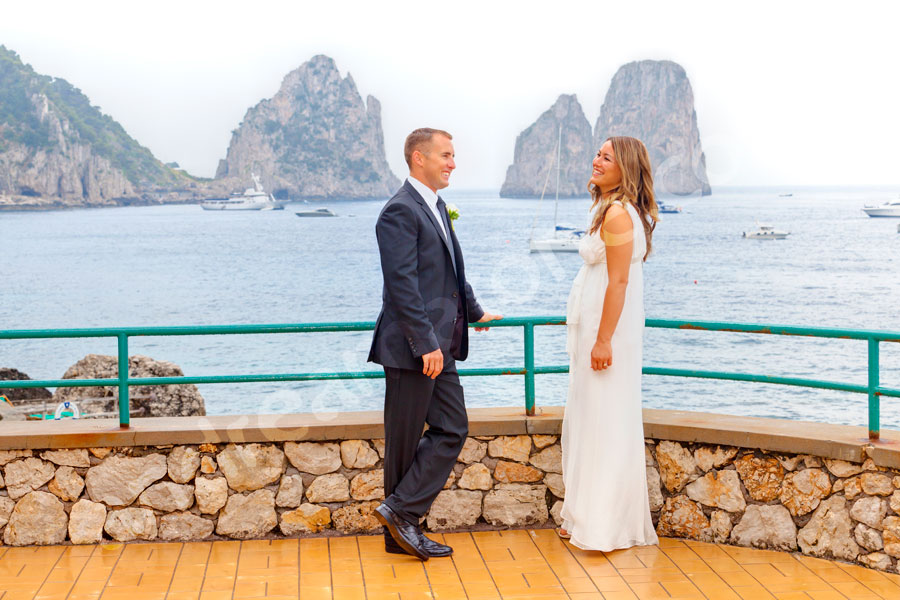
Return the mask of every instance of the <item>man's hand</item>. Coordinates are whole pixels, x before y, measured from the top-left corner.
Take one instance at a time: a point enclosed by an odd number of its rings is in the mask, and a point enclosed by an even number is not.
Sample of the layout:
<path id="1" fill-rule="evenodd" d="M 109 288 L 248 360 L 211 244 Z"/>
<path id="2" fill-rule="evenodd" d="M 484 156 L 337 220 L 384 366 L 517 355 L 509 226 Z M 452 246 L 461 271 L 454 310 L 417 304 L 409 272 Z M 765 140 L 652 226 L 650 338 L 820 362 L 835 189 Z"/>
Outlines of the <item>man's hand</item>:
<path id="1" fill-rule="evenodd" d="M 494 320 L 498 320 L 503 318 L 503 316 L 499 314 L 493 314 L 485 312 L 482 317 L 482 318 L 477 321 L 477 323 L 484 323 L 489 322 Z M 475 331 L 485 331 L 489 330 L 489 327 L 479 327 L 475 326 Z"/>
<path id="2" fill-rule="evenodd" d="M 422 356 L 423 364 L 423 373 L 432 379 L 435 379 L 441 372 L 443 368 L 443 356 L 442 352 L 439 348 Z"/>

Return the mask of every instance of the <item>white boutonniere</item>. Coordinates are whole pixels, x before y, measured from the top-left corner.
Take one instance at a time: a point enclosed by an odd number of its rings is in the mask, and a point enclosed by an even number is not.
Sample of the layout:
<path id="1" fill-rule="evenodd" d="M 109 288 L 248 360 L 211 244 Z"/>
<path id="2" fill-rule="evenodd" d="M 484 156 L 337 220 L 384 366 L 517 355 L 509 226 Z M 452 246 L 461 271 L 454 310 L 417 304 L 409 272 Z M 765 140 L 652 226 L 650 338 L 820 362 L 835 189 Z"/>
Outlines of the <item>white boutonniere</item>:
<path id="1" fill-rule="evenodd" d="M 446 208 L 450 221 L 451 227 L 455 230 L 455 226 L 454 221 L 458 219 L 460 215 L 459 209 L 456 205 L 452 204 L 447 204 Z"/>

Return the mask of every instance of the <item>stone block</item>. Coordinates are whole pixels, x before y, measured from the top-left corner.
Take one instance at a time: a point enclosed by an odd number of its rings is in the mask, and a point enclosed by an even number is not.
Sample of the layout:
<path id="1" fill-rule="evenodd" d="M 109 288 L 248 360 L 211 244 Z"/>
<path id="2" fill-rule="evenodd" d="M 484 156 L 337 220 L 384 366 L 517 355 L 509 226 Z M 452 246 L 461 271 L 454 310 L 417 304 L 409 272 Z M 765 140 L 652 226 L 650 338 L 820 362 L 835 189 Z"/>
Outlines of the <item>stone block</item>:
<path id="1" fill-rule="evenodd" d="M 286 475 L 282 477 L 276 497 L 275 501 L 277 507 L 295 508 L 300 506 L 303 502 L 303 495 L 304 489 L 301 475 L 293 475 Z"/>
<path id="2" fill-rule="evenodd" d="M 180 512 L 165 515 L 160 518 L 159 531 L 159 538 L 168 541 L 189 541 L 202 540 L 212 535 L 215 525 L 213 521 L 188 512 Z"/>
<path id="3" fill-rule="evenodd" d="M 547 435 L 535 434 L 531 437 L 536 448 L 540 450 L 553 444 L 558 440 L 558 436 L 552 435 Z"/>
<path id="4" fill-rule="evenodd" d="M 360 473 L 353 477 L 350 483 L 350 497 L 356 500 L 363 500 L 367 501 L 384 499 L 384 469 L 376 469 L 374 470 Z"/>
<path id="5" fill-rule="evenodd" d="M 467 490 L 488 490 L 492 488 L 493 483 L 490 471 L 484 464 L 479 462 L 466 467 L 459 479 L 457 487 Z"/>
<path id="6" fill-rule="evenodd" d="M 683 495 L 667 498 L 661 511 L 657 528 L 657 535 L 671 537 L 683 537 L 705 541 L 709 541 L 713 538 L 710 524 L 699 505 Z"/>
<path id="7" fill-rule="evenodd" d="M 347 505 L 339 508 L 333 511 L 331 517 L 334 528 L 339 531 L 346 534 L 372 533 L 382 531 L 382 526 L 374 514 L 374 510 L 380 503 L 376 501 Z"/>
<path id="8" fill-rule="evenodd" d="M 825 467 L 834 475 L 840 478 L 844 478 L 859 474 L 863 471 L 862 466 L 858 464 L 836 459 L 825 459 Z"/>
<path id="9" fill-rule="evenodd" d="M 142 505 L 165 512 L 186 511 L 194 504 L 194 486 L 178 484 L 170 482 L 161 482 L 150 486 L 139 496 L 138 502 Z"/>
<path id="10" fill-rule="evenodd" d="M 891 478 L 888 474 L 868 472 L 860 475 L 861 488 L 864 493 L 871 495 L 888 496 L 892 494 L 894 490 Z"/>
<path id="11" fill-rule="evenodd" d="M 15 500 L 20 498 L 44 485 L 54 477 L 56 470 L 52 463 L 34 457 L 30 457 L 8 463 L 5 469 L 5 481 L 9 497 Z"/>
<path id="12" fill-rule="evenodd" d="M 336 471 L 341 467 L 342 463 L 339 444 L 334 443 L 296 442 L 285 442 L 284 450 L 290 463 L 301 472 L 317 475 L 322 475 Z"/>
<path id="13" fill-rule="evenodd" d="M 285 454 L 276 446 L 253 443 L 240 445 L 230 444 L 217 455 L 217 462 L 228 482 L 229 487 L 236 491 L 252 491 L 260 489 L 279 480 L 285 469 Z"/>
<path id="14" fill-rule="evenodd" d="M 87 449 L 75 449 L 73 450 L 49 450 L 41 453 L 41 458 L 60 466 L 64 466 L 86 468 L 91 466 Z"/>
<path id="15" fill-rule="evenodd" d="M 328 507 L 306 503 L 301 505 L 295 510 L 286 512 L 281 515 L 280 529 L 285 536 L 292 536 L 307 533 L 318 533 L 331 525 L 331 514 Z"/>
<path id="16" fill-rule="evenodd" d="M 744 510 L 746 505 L 740 485 L 738 473 L 732 470 L 724 470 L 720 471 L 711 471 L 685 487 L 685 491 L 689 498 L 704 505 L 723 509 L 729 512 L 740 512 Z"/>
<path id="17" fill-rule="evenodd" d="M 698 478 L 696 461 L 690 451 L 681 446 L 678 442 L 663 440 L 657 445 L 656 457 L 661 478 L 667 490 L 671 492 L 680 492 L 686 484 Z"/>
<path id="18" fill-rule="evenodd" d="M 859 553 L 859 547 L 853 538 L 851 521 L 845 498 L 839 495 L 828 498 L 822 501 L 805 527 L 801 529 L 798 535 L 798 543 L 803 553 L 818 557 L 829 556 L 851 561 L 856 559 Z"/>
<path id="19" fill-rule="evenodd" d="M 78 499 L 84 489 L 84 479 L 70 466 L 62 466 L 57 469 L 54 477 L 50 482 L 48 486 L 49 491 L 64 501 L 74 501 Z"/>
<path id="20" fill-rule="evenodd" d="M 731 463 L 738 451 L 738 448 L 716 446 L 714 450 L 711 446 L 701 446 L 694 451 L 694 458 L 697 465 L 704 473 L 713 468 L 719 468 Z"/>
<path id="21" fill-rule="evenodd" d="M 510 484 L 500 484 L 486 494 L 483 500 L 483 516 L 488 523 L 495 526 L 520 527 L 526 525 L 541 524 L 547 521 L 549 514 L 546 502 L 546 486 L 542 485 Z"/>
<path id="22" fill-rule="evenodd" d="M 458 456 L 457 461 L 467 464 L 471 464 L 480 461 L 485 457 L 487 450 L 487 443 L 481 442 L 473 438 L 468 437 L 465 442 L 463 447 Z"/>
<path id="23" fill-rule="evenodd" d="M 562 469 L 561 458 L 562 460 L 561 445 L 556 445 L 550 446 L 531 456 L 528 462 L 532 465 L 545 472 L 562 473 Z"/>
<path id="24" fill-rule="evenodd" d="M 783 480 L 785 476 L 785 469 L 777 459 L 769 457 L 763 458 L 757 458 L 750 454 L 745 454 L 734 462 L 735 466 L 748 493 L 753 500 L 764 502 L 770 502 L 779 497 Z"/>
<path id="25" fill-rule="evenodd" d="M 189 446 L 177 446 L 170 451 L 167 460 L 167 466 L 170 479 L 174 482 L 180 484 L 184 484 L 190 482 L 195 476 L 200 466 L 200 453 L 195 449 Z"/>
<path id="26" fill-rule="evenodd" d="M 858 544 L 867 550 L 872 551 L 882 550 L 884 546 L 881 534 L 879 531 L 860 522 L 854 530 L 854 539 Z"/>
<path id="27" fill-rule="evenodd" d="M 334 502 L 343 502 L 350 499 L 349 490 L 349 483 L 346 477 L 339 473 L 332 473 L 316 477 L 309 486 L 306 492 L 306 496 L 311 503 Z"/>
<path id="28" fill-rule="evenodd" d="M 115 541 L 126 542 L 137 540 L 152 540 L 158 538 L 158 531 L 156 517 L 151 509 L 129 507 L 122 509 L 114 510 L 108 513 L 104 529 Z"/>
<path id="29" fill-rule="evenodd" d="M 195 478 L 195 497 L 198 509 L 204 514 L 215 514 L 225 505 L 228 497 L 228 488 L 227 483 L 224 477 L 219 477 L 211 479 L 200 477 Z"/>
<path id="30" fill-rule="evenodd" d="M 504 460 L 500 460 L 497 464 L 494 470 L 493 476 L 498 482 L 505 483 L 532 483 L 542 481 L 544 474 L 541 470 L 522 464 Z"/>
<path id="31" fill-rule="evenodd" d="M 426 515 L 426 522 L 429 529 L 433 531 L 458 529 L 474 525 L 482 513 L 482 495 L 480 491 L 464 490 L 451 490 L 440 492 Z"/>
<path id="32" fill-rule="evenodd" d="M 268 533 L 278 525 L 278 519 L 275 510 L 275 493 L 268 489 L 261 489 L 247 495 L 241 494 L 234 494 L 228 497 L 227 503 L 219 516 L 216 526 L 216 534 L 237 539 L 248 539 L 260 537 Z"/>
<path id="33" fill-rule="evenodd" d="M 650 467 L 646 467 L 646 476 L 648 488 L 649 507 L 652 513 L 659 510 L 664 506 L 664 496 L 662 490 L 661 478 L 659 473 L 656 468 Z"/>
<path id="34" fill-rule="evenodd" d="M 561 499 L 565 497 L 565 487 L 563 478 L 561 474 L 553 473 L 549 473 L 544 477 L 543 482 L 548 488 L 554 496 Z"/>
<path id="35" fill-rule="evenodd" d="M 4 533 L 4 543 L 13 546 L 40 545 L 52 545 L 61 544 L 66 538 L 68 519 L 62 503 L 58 498 L 49 493 L 41 491 L 31 491 L 24 495 L 16 504 L 9 517 Z"/>
<path id="36" fill-rule="evenodd" d="M 887 513 L 887 502 L 883 498 L 877 497 L 865 497 L 857 499 L 852 505 L 850 512 L 850 516 L 855 520 L 872 528 L 881 529 L 882 523 Z"/>
<path id="37" fill-rule="evenodd" d="M 779 499 L 782 504 L 789 509 L 792 515 L 801 516 L 813 511 L 819 505 L 820 501 L 831 493 L 831 484 L 829 476 L 822 469 L 811 468 L 789 473 L 784 479 Z"/>
<path id="38" fill-rule="evenodd" d="M 516 436 L 500 436 L 492 440 L 488 444 L 488 453 L 491 457 L 498 458 L 506 458 L 518 462 L 527 462 L 531 452 L 532 443 L 531 438 L 527 435 L 520 435 Z"/>
<path id="39" fill-rule="evenodd" d="M 167 474 L 166 458 L 161 454 L 152 454 L 141 457 L 128 457 L 112 456 L 87 471 L 85 482 L 88 494 L 91 500 L 104 503 L 108 506 L 127 506 L 134 502 L 147 487 Z"/>
<path id="40" fill-rule="evenodd" d="M 340 443 L 340 452 L 343 465 L 349 469 L 367 469 L 375 465 L 379 459 L 377 452 L 364 440 L 345 440 Z"/>
<path id="41" fill-rule="evenodd" d="M 101 542 L 103 531 L 107 516 L 107 510 L 103 504 L 92 502 L 86 499 L 81 499 L 72 506 L 69 517 L 68 527 L 69 539 L 74 544 L 97 544 Z"/>
<path id="42" fill-rule="evenodd" d="M 741 546 L 788 551 L 795 551 L 797 547 L 797 529 L 787 508 L 780 505 L 749 505 L 743 515 L 740 521 L 733 529 L 730 537 L 732 543 Z"/>

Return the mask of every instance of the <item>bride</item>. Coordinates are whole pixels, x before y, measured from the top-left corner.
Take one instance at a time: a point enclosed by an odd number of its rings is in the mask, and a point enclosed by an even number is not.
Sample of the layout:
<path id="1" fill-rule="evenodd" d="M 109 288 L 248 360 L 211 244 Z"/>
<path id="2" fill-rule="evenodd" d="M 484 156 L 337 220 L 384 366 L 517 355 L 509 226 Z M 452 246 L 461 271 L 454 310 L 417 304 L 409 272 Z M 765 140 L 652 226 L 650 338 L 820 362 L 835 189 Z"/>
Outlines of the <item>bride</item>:
<path id="1" fill-rule="evenodd" d="M 562 465 L 565 490 L 560 537 L 570 537 L 572 544 L 582 549 L 603 551 L 659 543 L 650 516 L 645 467 L 641 397 L 642 342 L 644 323 L 642 265 L 650 251 L 657 214 L 649 156 L 643 143 L 632 137 L 610 137 L 595 156 L 589 187 L 593 200 L 590 228 L 579 244 L 579 252 L 584 262 L 574 281 L 567 305 L 567 348 L 570 358 L 569 388 L 562 430 Z"/>

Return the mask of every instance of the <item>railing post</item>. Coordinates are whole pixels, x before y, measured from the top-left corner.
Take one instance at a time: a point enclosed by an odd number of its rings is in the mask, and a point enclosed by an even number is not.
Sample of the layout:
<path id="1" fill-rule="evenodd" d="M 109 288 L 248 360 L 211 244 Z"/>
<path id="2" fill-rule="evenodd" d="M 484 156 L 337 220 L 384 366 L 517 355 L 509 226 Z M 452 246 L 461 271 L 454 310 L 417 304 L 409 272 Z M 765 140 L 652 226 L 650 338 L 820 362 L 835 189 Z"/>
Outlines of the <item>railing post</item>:
<path id="1" fill-rule="evenodd" d="M 120 428 L 125 429 L 129 428 L 130 420 L 130 405 L 128 379 L 129 372 L 128 335 L 121 332 L 118 336 L 118 383 L 119 395 L 118 400 Z"/>
<path id="2" fill-rule="evenodd" d="M 868 338 L 868 417 L 869 437 L 871 441 L 875 441 L 879 440 L 880 434 L 880 398 L 876 391 L 880 384 L 879 363 L 879 341 L 874 338 Z"/>
<path id="3" fill-rule="evenodd" d="M 524 350 L 525 372 L 525 393 L 526 415 L 531 416 L 535 414 L 534 352 L 534 322 L 527 322 L 524 326 Z"/>

